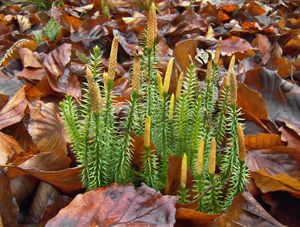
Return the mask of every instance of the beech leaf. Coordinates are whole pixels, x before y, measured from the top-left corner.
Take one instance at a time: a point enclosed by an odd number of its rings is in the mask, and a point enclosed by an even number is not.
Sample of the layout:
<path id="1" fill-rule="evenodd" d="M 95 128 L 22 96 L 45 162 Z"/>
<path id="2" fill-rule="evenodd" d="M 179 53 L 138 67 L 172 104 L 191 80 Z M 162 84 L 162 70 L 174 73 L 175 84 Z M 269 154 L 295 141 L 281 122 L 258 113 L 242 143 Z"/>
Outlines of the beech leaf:
<path id="1" fill-rule="evenodd" d="M 155 226 L 173 226 L 175 223 L 175 207 L 176 197 L 170 196 L 163 196 L 158 192 L 144 185 L 143 185 L 137 189 L 130 185 L 121 186 L 116 184 L 114 184 L 107 188 L 101 188 L 78 195 L 75 198 L 69 205 L 61 210 L 60 211 L 57 216 L 50 220 L 46 225 L 46 227 L 68 225 L 76 227 L 77 226 L 127 226 L 129 225 L 133 226 Z"/>

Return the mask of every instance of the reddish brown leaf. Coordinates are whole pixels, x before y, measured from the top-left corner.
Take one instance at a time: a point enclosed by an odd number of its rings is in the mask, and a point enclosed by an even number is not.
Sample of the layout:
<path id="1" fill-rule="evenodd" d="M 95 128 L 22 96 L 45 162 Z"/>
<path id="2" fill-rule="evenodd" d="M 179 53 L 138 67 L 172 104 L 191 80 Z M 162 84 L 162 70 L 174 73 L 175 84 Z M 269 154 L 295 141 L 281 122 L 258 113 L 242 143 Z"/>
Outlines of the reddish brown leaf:
<path id="1" fill-rule="evenodd" d="M 243 39 L 236 36 L 231 36 L 231 37 L 226 39 L 221 42 L 221 54 L 230 56 L 234 54 L 239 58 L 244 58 L 253 55 L 254 53 L 252 46 L 251 47 L 250 43 Z"/>
<path id="2" fill-rule="evenodd" d="M 251 89 L 247 86 L 245 84 L 239 83 L 238 88 L 238 105 L 246 115 L 248 119 L 253 120 L 264 128 L 266 128 L 262 121 L 266 121 L 269 119 L 265 101 L 264 100 L 261 94 Z M 248 98 L 251 97 L 251 99 Z"/>
<path id="3" fill-rule="evenodd" d="M 11 192 L 10 185 L 10 181 L 8 177 L 0 170 L 0 226 L 9 226 L 14 227 L 18 226 L 19 207 L 18 206 L 15 199 L 12 194 Z"/>
<path id="4" fill-rule="evenodd" d="M 188 39 L 181 42 L 177 43 L 174 49 L 174 56 L 176 60 L 177 63 L 179 64 L 181 71 L 185 71 L 190 63 L 189 56 L 189 54 L 192 58 L 192 59 L 196 56 L 197 52 L 196 53 L 197 45 L 197 41 L 193 39 Z M 184 53 L 186 54 L 181 54 Z"/>
<path id="5" fill-rule="evenodd" d="M 25 96 L 25 92 L 24 87 L 17 92 L 1 110 L 0 113 L 0 129 L 2 129 L 6 127 L 14 124 L 22 120 L 25 114 L 25 112 L 27 105 L 27 100 Z"/>
<path id="6" fill-rule="evenodd" d="M 184 208 L 177 208 L 176 211 L 176 226 L 178 227 L 183 226 L 181 227 L 190 226 L 188 227 L 197 226 L 206 226 L 212 223 L 214 219 L 215 219 L 220 215 L 218 214 L 206 214 L 195 210 Z"/>
<path id="7" fill-rule="evenodd" d="M 28 126 L 28 130 L 38 148 L 42 152 L 61 152 L 66 153 L 66 143 L 64 133 L 64 128 L 59 118 L 58 111 L 54 103 L 45 103 L 38 100 L 37 105 L 31 112 L 30 115 L 30 122 Z"/>
<path id="8" fill-rule="evenodd" d="M 81 182 L 81 169 L 77 167 L 75 168 L 69 168 L 61 170 L 52 171 L 46 170 L 46 171 L 34 168 L 25 168 L 9 166 L 8 168 L 9 170 L 9 174 L 13 177 L 18 177 L 18 178 L 15 179 L 19 179 L 19 177 L 24 177 L 24 176 L 29 175 L 46 182 L 54 186 L 60 190 L 61 191 L 66 193 L 77 192 L 81 189 L 83 189 L 83 186 Z M 23 183 L 20 185 L 24 185 Z"/>
<path id="9" fill-rule="evenodd" d="M 271 227 L 275 226 L 282 227 L 284 226 L 272 217 L 255 199 L 249 192 L 243 192 L 234 199 L 232 204 L 226 213 L 215 219 L 213 226 L 267 226 Z"/>
<path id="10" fill-rule="evenodd" d="M 172 226 L 175 222 L 175 206 L 176 198 L 171 196 L 163 196 L 158 192 L 144 185 L 136 190 L 132 185 L 122 186 L 114 184 L 107 188 L 100 188 L 86 193 L 82 195 L 78 195 L 68 206 L 60 211 L 56 217 L 52 219 L 47 223 L 47 227 L 64 225 L 81 226 L 93 226 L 97 225 L 104 226 L 111 226 L 115 225 L 122 226 L 132 225 L 136 226 L 157 225 Z"/>
<path id="11" fill-rule="evenodd" d="M 60 92 L 67 93 L 71 95 L 76 98 L 80 97 L 81 91 L 80 84 L 76 76 L 72 76 L 70 73 L 69 65 L 71 57 L 71 51 L 72 45 L 65 43 L 52 51 L 46 56 L 43 63 L 48 73 L 48 77 L 49 83 L 53 90 Z"/>

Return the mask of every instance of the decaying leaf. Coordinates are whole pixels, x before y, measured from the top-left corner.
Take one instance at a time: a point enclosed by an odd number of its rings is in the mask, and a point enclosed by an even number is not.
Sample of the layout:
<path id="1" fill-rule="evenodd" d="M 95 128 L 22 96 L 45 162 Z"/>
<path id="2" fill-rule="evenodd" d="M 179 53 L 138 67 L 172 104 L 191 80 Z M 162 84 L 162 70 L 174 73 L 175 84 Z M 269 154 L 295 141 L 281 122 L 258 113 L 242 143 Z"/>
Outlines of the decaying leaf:
<path id="1" fill-rule="evenodd" d="M 158 192 L 144 185 L 136 189 L 130 185 L 121 186 L 114 184 L 107 188 L 100 188 L 83 194 L 77 195 L 75 199 L 65 208 L 60 211 L 57 216 L 50 220 L 46 225 L 48 227 L 65 225 L 80 226 L 129 226 L 127 225 L 142 226 L 148 225 L 153 226 L 172 226 L 175 222 L 175 207 L 176 197 L 168 196 L 163 196 Z"/>

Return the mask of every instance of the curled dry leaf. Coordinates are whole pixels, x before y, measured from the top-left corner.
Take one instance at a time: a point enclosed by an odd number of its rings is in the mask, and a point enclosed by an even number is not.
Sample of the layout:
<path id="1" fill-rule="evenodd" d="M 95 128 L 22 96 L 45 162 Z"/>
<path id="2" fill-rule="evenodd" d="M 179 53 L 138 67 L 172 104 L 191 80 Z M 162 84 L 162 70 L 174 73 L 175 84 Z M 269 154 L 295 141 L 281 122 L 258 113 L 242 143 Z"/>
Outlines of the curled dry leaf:
<path id="1" fill-rule="evenodd" d="M 267 226 L 271 227 L 275 226 L 279 227 L 283 227 L 283 225 L 272 217 L 255 199 L 249 192 L 243 192 L 234 199 L 232 204 L 226 213 L 222 214 L 220 217 L 216 218 L 212 226 Z"/>
<path id="2" fill-rule="evenodd" d="M 28 68 L 26 67 L 37 68 L 41 68 L 43 67 L 39 61 L 31 50 L 27 48 L 20 48 L 19 51 L 20 56 L 23 67 Z"/>
<path id="3" fill-rule="evenodd" d="M 280 78 L 278 74 L 274 71 L 269 70 L 264 67 L 251 70 L 247 71 L 245 75 L 246 76 L 244 82 L 248 87 L 255 90 L 260 93 L 265 101 L 269 117 L 270 120 L 275 123 L 277 121 L 285 123 L 287 127 L 295 131 L 300 136 L 300 113 L 298 104 L 300 100 L 300 88 L 295 84 L 289 92 L 285 92 L 281 89 L 281 85 L 284 80 Z"/>
<path id="4" fill-rule="evenodd" d="M 49 83 L 51 87 L 54 91 L 60 92 L 67 93 L 71 95 L 76 98 L 80 97 L 81 91 L 80 84 L 77 77 L 70 74 L 70 70 L 69 65 L 71 58 L 71 51 L 72 45 L 66 43 L 51 51 L 45 58 L 43 64 L 46 69 L 48 73 L 48 77 Z"/>
<path id="5" fill-rule="evenodd" d="M 292 130 L 286 127 L 280 127 L 279 130 L 281 133 L 281 140 L 285 142 L 287 142 L 287 146 L 290 147 L 295 148 L 299 150 L 300 150 L 300 139 L 299 135 Z"/>
<path id="6" fill-rule="evenodd" d="M 4 165 L 8 164 L 13 156 L 24 152 L 24 151 L 17 141 L 10 136 L 7 135 L 1 132 L 0 133 L 0 165 Z"/>
<path id="7" fill-rule="evenodd" d="M 2 129 L 6 127 L 14 124 L 17 123 L 22 120 L 25 114 L 25 111 L 27 107 L 27 100 L 25 95 L 25 91 L 24 87 L 17 92 L 1 110 L 0 113 L 0 129 Z"/>
<path id="8" fill-rule="evenodd" d="M 61 208 L 65 207 L 71 200 L 71 198 L 70 197 L 61 195 L 53 186 L 44 182 L 40 182 L 40 183 L 35 194 L 35 196 L 32 203 L 30 208 L 29 209 L 28 214 L 26 218 L 26 223 L 31 224 L 37 224 L 41 223 L 42 218 L 43 220 L 45 225 L 47 221 L 54 217 L 58 212 Z"/>
<path id="9" fill-rule="evenodd" d="M 49 153 L 40 153 L 28 159 L 28 160 L 17 166 L 11 165 L 0 165 L 0 167 L 7 167 L 8 173 L 9 178 L 15 178 L 29 175 L 53 185 L 62 191 L 67 192 L 72 192 L 77 191 L 83 188 L 81 181 L 80 172 L 80 168 L 68 168 L 71 162 L 71 159 L 63 153 L 59 152 L 53 152 Z"/>
<path id="10" fill-rule="evenodd" d="M 140 187 L 136 190 L 133 186 L 129 185 L 122 186 L 114 184 L 107 188 L 100 188 L 83 194 L 77 195 L 73 201 L 65 208 L 60 211 L 57 216 L 50 220 L 46 225 L 48 227 L 65 225 L 80 226 L 133 226 L 173 226 L 175 223 L 175 207 L 176 197 L 168 196 L 163 196 L 158 192 L 144 185 Z"/>
<path id="11" fill-rule="evenodd" d="M 59 118 L 58 111 L 54 103 L 46 103 L 39 101 L 37 103 L 37 107 L 32 110 L 30 114 L 30 122 L 28 126 L 28 130 L 39 150 L 42 152 L 61 152 L 66 153 L 66 143 L 64 133 L 64 128 Z"/>
<path id="12" fill-rule="evenodd" d="M 177 63 L 178 63 L 181 70 L 181 71 L 185 71 L 190 63 L 189 56 L 191 56 L 193 60 L 197 53 L 196 48 L 197 50 L 197 41 L 193 39 L 188 39 L 177 43 L 174 49 L 174 53 L 173 53 Z M 184 53 L 186 54 L 181 54 Z"/>

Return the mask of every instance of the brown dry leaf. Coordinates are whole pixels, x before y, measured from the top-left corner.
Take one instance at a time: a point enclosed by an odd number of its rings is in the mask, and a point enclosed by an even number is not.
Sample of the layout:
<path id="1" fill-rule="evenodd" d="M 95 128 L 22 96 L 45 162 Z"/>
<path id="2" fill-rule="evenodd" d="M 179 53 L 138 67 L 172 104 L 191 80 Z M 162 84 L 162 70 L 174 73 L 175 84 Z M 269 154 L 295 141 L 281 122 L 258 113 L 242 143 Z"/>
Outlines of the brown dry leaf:
<path id="1" fill-rule="evenodd" d="M 13 196 L 11 192 L 10 185 L 10 181 L 8 177 L 3 173 L 1 169 L 0 170 L 0 226 L 18 227 L 18 224 L 19 208 L 14 197 Z"/>
<path id="2" fill-rule="evenodd" d="M 177 40 L 184 35 L 187 34 L 199 33 L 206 32 L 208 25 L 205 19 L 195 12 L 191 10 L 187 10 L 177 16 L 172 22 L 175 26 L 169 29 L 168 33 L 167 34 Z"/>
<path id="3" fill-rule="evenodd" d="M 280 127 L 279 130 L 281 133 L 281 140 L 285 142 L 287 142 L 287 146 L 290 147 L 295 148 L 300 150 L 300 138 L 295 132 L 290 129 L 289 129 L 286 127 Z"/>
<path id="4" fill-rule="evenodd" d="M 143 226 L 148 225 L 155 226 L 160 225 L 167 226 L 171 226 L 175 224 L 175 207 L 176 197 L 170 196 L 163 196 L 158 192 L 144 185 L 135 190 L 134 186 L 128 185 L 122 186 L 114 184 L 107 188 L 100 188 L 83 194 L 77 195 L 73 201 L 65 208 L 60 211 L 57 216 L 49 221 L 46 225 L 47 227 L 65 225 L 80 226 L 112 226 L 116 225 L 121 226 Z"/>
<path id="5" fill-rule="evenodd" d="M 6 65 L 12 60 L 20 57 L 19 52 L 19 48 L 23 48 L 25 47 L 33 51 L 37 48 L 38 45 L 37 44 L 35 41 L 26 39 L 21 39 L 11 46 L 12 47 L 8 50 L 10 54 L 5 56 L 5 58 L 1 62 L 2 64 L 0 65 Z"/>
<path id="6" fill-rule="evenodd" d="M 165 194 L 172 195 L 178 195 L 178 194 L 180 187 L 180 178 L 182 157 L 171 155 L 173 156 L 169 156 L 168 167 L 168 171 L 167 182 L 165 190 Z M 193 182 L 193 178 L 192 173 L 190 169 L 188 169 L 186 187 L 191 190 Z"/>
<path id="7" fill-rule="evenodd" d="M 284 48 L 284 52 L 287 54 L 294 56 L 298 56 L 300 53 L 300 37 L 299 32 L 298 34 L 294 36 L 285 44 Z"/>
<path id="8" fill-rule="evenodd" d="M 259 170 L 259 171 L 251 173 L 251 176 L 254 180 L 257 187 L 264 193 L 272 192 L 277 191 L 286 191 L 298 196 L 300 196 L 300 181 L 284 173 L 271 176 L 263 169 Z"/>
<path id="9" fill-rule="evenodd" d="M 7 135 L 1 132 L 0 133 L 0 165 L 4 165 L 8 164 L 13 156 L 24 152 L 24 151 L 17 141 L 10 136 Z"/>
<path id="10" fill-rule="evenodd" d="M 245 85 L 246 84 L 239 83 L 238 86 L 238 99 L 237 101 L 239 106 L 245 114 L 248 119 L 253 121 L 263 128 L 267 131 L 268 131 L 268 129 L 263 122 L 268 121 L 269 119 L 266 104 L 261 94 Z"/>
<path id="11" fill-rule="evenodd" d="M 31 49 L 25 48 L 20 48 L 19 51 L 20 56 L 23 67 L 28 68 L 26 67 L 35 68 L 41 68 L 43 67 L 39 61 L 35 56 Z"/>
<path id="12" fill-rule="evenodd" d="M 25 91 L 24 87 L 17 92 L 1 110 L 0 113 L 0 129 L 2 129 L 6 127 L 14 124 L 17 123 L 22 120 L 25 114 L 25 111 L 27 107 L 27 100 L 25 95 Z"/>
<path id="13" fill-rule="evenodd" d="M 0 72 L 0 95 L 3 96 L 10 96 L 14 95 L 24 86 L 23 82 L 15 78 L 11 78 L 7 76 L 1 71 Z M 4 104 L 2 103 L 1 103 L 2 105 Z"/>
<path id="14" fill-rule="evenodd" d="M 26 223 L 29 224 L 41 224 L 41 223 L 42 218 L 43 220 L 44 225 L 59 212 L 59 210 L 68 205 L 68 203 L 72 200 L 70 197 L 61 195 L 54 187 L 44 182 L 40 182 L 40 183 L 35 194 L 35 196 L 29 209 L 28 214 L 26 218 Z"/>
<path id="15" fill-rule="evenodd" d="M 45 103 L 37 100 L 37 106 L 31 111 L 30 116 L 30 122 L 28 126 L 28 130 L 38 148 L 42 152 L 61 152 L 66 153 L 66 143 L 64 133 L 64 128 L 59 118 L 58 111 L 54 103 Z"/>
<path id="16" fill-rule="evenodd" d="M 59 92 L 67 93 L 71 95 L 76 98 L 80 98 L 81 90 L 80 83 L 77 77 L 70 74 L 70 68 L 69 68 L 71 57 L 71 53 L 72 45 L 65 43 L 50 52 L 45 58 L 43 64 L 45 68 L 48 73 L 48 77 L 49 83 L 51 87 L 54 91 Z"/>
<path id="17" fill-rule="evenodd" d="M 300 100 L 300 88 L 296 85 L 292 85 L 291 89 L 287 89 L 282 86 L 286 81 L 280 78 L 276 72 L 269 70 L 264 67 L 252 70 L 246 71 L 246 77 L 244 83 L 250 88 L 255 90 L 261 94 L 265 101 L 269 117 L 269 118 L 273 123 L 277 121 L 284 122 L 287 127 L 295 131 L 300 136 L 300 110 L 298 104 Z"/>
<path id="18" fill-rule="evenodd" d="M 256 34 L 256 37 L 254 41 L 253 42 L 253 46 L 257 47 L 258 50 L 260 54 L 262 62 L 265 65 L 269 60 L 271 56 L 272 45 L 267 36 L 260 34 Z"/>
<path id="19" fill-rule="evenodd" d="M 193 39 L 188 39 L 186 40 L 185 40 L 176 44 L 173 54 L 175 58 L 177 63 L 178 63 L 181 70 L 181 71 L 185 71 L 190 63 L 189 56 L 191 56 L 193 60 L 197 53 L 196 51 L 197 47 L 197 41 Z"/>
<path id="20" fill-rule="evenodd" d="M 283 52 L 281 46 L 276 42 L 273 46 L 270 59 L 269 60 L 267 64 L 268 68 L 270 69 L 277 70 L 279 75 L 283 78 L 287 78 L 291 76 L 292 70 L 292 64 L 287 58 L 283 56 Z"/>
<path id="21" fill-rule="evenodd" d="M 252 56 L 254 53 L 253 47 L 252 47 L 250 43 L 246 41 L 246 40 L 236 36 L 232 36 L 222 41 L 221 42 L 221 54 L 224 55 L 230 56 L 234 54 L 235 54 L 238 59 L 243 59 L 246 57 Z"/>
<path id="22" fill-rule="evenodd" d="M 254 150 L 270 148 L 284 145 L 281 140 L 280 136 L 276 134 L 259 133 L 261 134 L 254 135 L 250 135 L 245 137 L 245 144 L 248 150 Z"/>
<path id="23" fill-rule="evenodd" d="M 296 149 L 280 146 L 282 147 L 275 147 L 268 149 L 256 150 L 248 152 L 246 161 L 249 168 L 252 172 L 251 174 L 256 184 L 260 189 L 263 193 L 281 190 L 291 192 L 295 194 L 300 195 L 300 155 L 300 151 Z"/>
<path id="24" fill-rule="evenodd" d="M 183 227 L 187 226 L 191 227 L 195 226 L 207 226 L 213 222 L 213 220 L 220 216 L 219 214 L 208 214 L 204 213 L 194 210 L 180 207 L 176 209 L 176 225 L 174 226 L 178 227 L 182 226 Z"/>
<path id="25" fill-rule="evenodd" d="M 36 168 L 27 168 L 11 166 L 8 166 L 9 174 L 12 177 L 17 177 L 16 180 L 20 177 L 27 177 L 26 175 L 32 176 L 40 180 L 48 183 L 54 186 L 63 192 L 68 193 L 78 192 L 79 190 L 83 189 L 83 186 L 81 182 L 81 169 L 77 167 L 73 168 L 69 168 L 60 170 L 43 170 Z"/>
<path id="26" fill-rule="evenodd" d="M 261 169 L 265 169 L 269 175 L 276 175 L 282 173 L 287 173 L 293 176 L 300 176 L 300 151 L 294 148 L 285 147 L 280 145 L 279 147 L 275 147 L 266 149 L 254 150 L 248 152 L 246 160 L 248 166 L 251 171 L 255 172 Z"/>
<path id="27" fill-rule="evenodd" d="M 212 226 L 255 226 L 274 227 L 272 226 L 282 227 L 284 226 L 272 217 L 255 199 L 249 192 L 244 192 L 235 197 L 232 204 L 229 208 L 226 213 L 215 219 L 215 220 Z"/>

